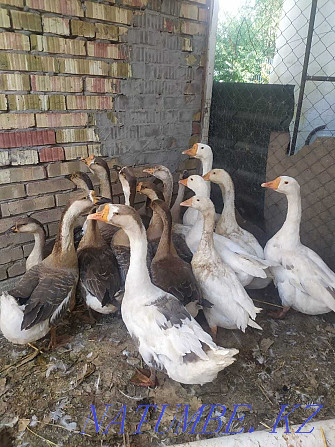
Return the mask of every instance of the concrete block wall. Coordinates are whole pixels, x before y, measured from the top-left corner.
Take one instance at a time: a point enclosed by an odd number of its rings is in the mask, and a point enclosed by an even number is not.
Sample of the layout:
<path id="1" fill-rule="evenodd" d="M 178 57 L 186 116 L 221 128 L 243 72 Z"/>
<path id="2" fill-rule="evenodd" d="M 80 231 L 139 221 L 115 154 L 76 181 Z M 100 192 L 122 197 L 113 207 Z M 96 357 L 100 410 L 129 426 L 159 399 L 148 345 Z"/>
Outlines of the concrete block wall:
<path id="1" fill-rule="evenodd" d="M 301 187 L 302 207 L 301 241 L 320 255 L 329 266 L 335 271 L 335 240 L 334 236 L 335 230 L 335 138 L 318 138 L 308 146 L 304 146 L 296 155 L 288 156 L 286 152 L 290 139 L 289 134 L 284 132 L 272 132 L 269 147 L 266 179 L 272 180 L 281 175 L 293 176 L 299 183 Z M 265 199 L 265 212 L 266 228 L 270 238 L 281 227 L 286 217 L 287 201 L 285 196 L 270 190 L 266 190 Z"/>
<path id="2" fill-rule="evenodd" d="M 5 231 L 20 217 L 29 214 L 44 223 L 48 238 L 53 238 L 57 230 L 59 218 L 69 198 L 75 195 L 73 185 L 65 176 L 77 170 L 86 170 L 78 158 L 92 153 L 106 156 L 110 163 L 131 164 L 165 163 L 174 171 L 182 168 L 180 152 L 200 139 L 204 68 L 206 60 L 207 34 L 210 0 L 117 0 L 113 1 L 85 0 L 0 0 L 0 280 L 3 284 L 25 272 L 25 259 L 32 247 L 32 238 L 27 235 L 4 235 Z M 115 185 L 116 202 L 122 200 L 120 187 Z M 195 161 L 189 161 L 188 168 L 195 168 Z M 118 179 L 112 170 L 114 183 Z"/>

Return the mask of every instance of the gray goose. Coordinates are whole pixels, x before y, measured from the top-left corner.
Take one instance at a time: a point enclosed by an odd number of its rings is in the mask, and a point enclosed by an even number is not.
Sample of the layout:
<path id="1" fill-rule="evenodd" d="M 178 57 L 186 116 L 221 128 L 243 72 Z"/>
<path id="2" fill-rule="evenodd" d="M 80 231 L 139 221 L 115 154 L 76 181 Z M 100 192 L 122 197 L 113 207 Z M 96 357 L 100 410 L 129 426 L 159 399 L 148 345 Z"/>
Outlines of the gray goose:
<path id="1" fill-rule="evenodd" d="M 98 156 L 90 155 L 90 156 L 82 160 L 87 166 L 92 173 L 96 175 L 100 183 L 100 195 L 108 199 L 112 199 L 112 194 L 111 177 L 109 168 L 107 162 L 103 158 Z M 108 225 L 103 222 L 99 222 L 99 228 L 102 236 L 108 244 L 110 244 L 113 236 L 118 229 L 116 226 Z"/>
<path id="2" fill-rule="evenodd" d="M 14 289 L 8 292 L 3 292 L 0 302 L 0 327 L 3 334 L 11 343 L 22 344 L 31 343 L 43 337 L 51 330 L 51 338 L 49 347 L 57 346 L 56 335 L 56 326 L 66 313 L 74 304 L 75 292 L 79 276 L 77 255 L 75 249 L 73 232 L 76 219 L 82 214 L 89 212 L 94 207 L 90 199 L 75 200 L 67 207 L 62 216 L 56 241 L 51 254 L 41 262 L 26 272 Z"/>
<path id="3" fill-rule="evenodd" d="M 158 199 L 151 202 L 151 206 L 153 210 L 160 218 L 163 224 L 163 230 L 156 253 L 151 263 L 150 269 L 152 281 L 156 286 L 173 295 L 183 304 L 194 318 L 197 314 L 199 309 L 204 305 L 210 307 L 210 303 L 202 299 L 202 294 L 194 276 L 190 264 L 184 261 L 179 257 L 172 241 L 172 218 L 171 213 L 167 205 L 164 201 Z"/>

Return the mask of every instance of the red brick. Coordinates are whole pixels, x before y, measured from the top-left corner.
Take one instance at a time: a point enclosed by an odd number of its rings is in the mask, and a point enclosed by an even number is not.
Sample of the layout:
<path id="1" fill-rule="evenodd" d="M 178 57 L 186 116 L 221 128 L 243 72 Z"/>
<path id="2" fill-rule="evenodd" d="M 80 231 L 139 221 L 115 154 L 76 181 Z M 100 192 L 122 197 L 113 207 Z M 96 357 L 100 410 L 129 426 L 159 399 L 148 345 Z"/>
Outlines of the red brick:
<path id="1" fill-rule="evenodd" d="M 64 149 L 61 147 L 49 147 L 45 148 L 42 148 L 39 152 L 39 160 L 40 162 L 44 162 L 59 161 L 64 160 Z"/>
<path id="2" fill-rule="evenodd" d="M 88 56 L 103 58 L 110 59 L 108 58 L 115 59 L 124 59 L 124 53 L 122 49 L 121 45 L 98 42 L 87 42 L 87 48 Z"/>
<path id="3" fill-rule="evenodd" d="M 201 126 L 199 122 L 193 122 L 192 125 L 192 134 L 200 134 L 201 132 Z"/>
<path id="4" fill-rule="evenodd" d="M 55 131 L 51 130 L 46 130 L 36 131 L 32 131 L 12 132 L 6 132 L 0 133 L 0 148 L 30 147 L 35 146 L 41 146 L 47 144 L 53 144 L 56 142 L 55 137 Z"/>
<path id="5" fill-rule="evenodd" d="M 119 93 L 120 91 L 120 80 L 118 79 L 93 78 L 92 78 L 86 78 L 86 89 L 88 92 L 101 93 Z"/>

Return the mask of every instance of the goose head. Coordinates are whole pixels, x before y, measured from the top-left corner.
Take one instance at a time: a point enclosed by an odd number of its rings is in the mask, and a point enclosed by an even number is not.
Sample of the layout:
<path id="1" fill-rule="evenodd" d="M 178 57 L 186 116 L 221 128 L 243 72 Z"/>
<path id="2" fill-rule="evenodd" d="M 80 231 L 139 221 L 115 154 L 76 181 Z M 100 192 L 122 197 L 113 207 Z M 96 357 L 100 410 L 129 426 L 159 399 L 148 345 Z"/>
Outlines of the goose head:
<path id="1" fill-rule="evenodd" d="M 78 171 L 69 176 L 68 178 L 78 187 L 76 188 L 82 189 L 88 192 L 88 191 L 92 191 L 94 189 L 93 186 L 92 182 L 89 176 L 85 173 Z"/>
<path id="2" fill-rule="evenodd" d="M 131 194 L 135 195 L 136 189 L 137 180 L 133 170 L 131 167 L 126 166 L 122 168 L 121 168 L 118 173 L 119 178 L 124 194 L 129 198 Z"/>
<path id="3" fill-rule="evenodd" d="M 201 177 L 206 181 L 210 181 L 214 183 L 224 185 L 222 186 L 227 186 L 231 184 L 232 182 L 231 178 L 228 172 L 223 169 L 213 169 Z"/>
<path id="4" fill-rule="evenodd" d="M 139 215 L 134 208 L 127 205 L 123 205 L 110 203 L 105 203 L 107 202 L 103 200 L 98 202 L 98 204 L 105 202 L 101 205 L 96 213 L 89 214 L 87 218 L 89 220 L 95 220 L 104 222 L 125 229 L 125 230 L 132 227 L 136 225 L 143 229 L 145 232 L 141 219 Z"/>
<path id="5" fill-rule="evenodd" d="M 141 194 L 145 195 L 152 201 L 157 199 L 164 200 L 164 198 L 160 189 L 153 183 L 149 181 L 140 181 L 142 182 L 138 182 L 136 189 L 137 192 Z"/>
<path id="6" fill-rule="evenodd" d="M 170 180 L 172 176 L 171 171 L 166 167 L 162 165 L 156 165 L 156 166 L 149 168 L 144 169 L 143 172 L 147 173 L 157 178 L 163 182 L 167 180 L 168 179 Z"/>
<path id="7" fill-rule="evenodd" d="M 197 175 L 192 175 L 187 178 L 182 180 L 179 180 L 179 183 L 188 187 L 189 188 L 197 195 L 206 197 L 208 194 L 208 190 L 206 182 L 201 176 Z"/>
<path id="8" fill-rule="evenodd" d="M 212 150 L 210 146 L 202 143 L 195 143 L 191 148 L 182 152 L 182 153 L 201 160 L 202 161 L 212 158 L 213 154 L 212 155 Z"/>
<path id="9" fill-rule="evenodd" d="M 11 226 L 6 232 L 7 234 L 12 233 L 38 233 L 43 232 L 45 235 L 45 231 L 43 226 L 40 222 L 33 218 L 29 217 L 24 217 L 26 218 L 21 218 L 16 221 L 15 225 Z"/>
<path id="10" fill-rule="evenodd" d="M 286 176 L 280 176 L 275 179 L 275 180 L 264 183 L 261 184 L 262 187 L 266 187 L 267 188 L 272 189 L 280 193 L 282 193 L 286 195 L 296 194 L 300 194 L 300 186 L 298 182 L 292 177 Z"/>
<path id="11" fill-rule="evenodd" d="M 209 213 L 214 214 L 215 210 L 213 202 L 208 198 L 206 197 L 196 195 L 181 203 L 181 206 L 191 207 L 199 211 L 203 214 Z"/>
<path id="12" fill-rule="evenodd" d="M 109 176 L 110 174 L 109 168 L 107 163 L 102 157 L 93 155 L 91 155 L 86 158 L 83 158 L 82 160 L 90 170 L 92 173 L 96 173 L 97 175 L 102 172 L 107 172 Z"/>

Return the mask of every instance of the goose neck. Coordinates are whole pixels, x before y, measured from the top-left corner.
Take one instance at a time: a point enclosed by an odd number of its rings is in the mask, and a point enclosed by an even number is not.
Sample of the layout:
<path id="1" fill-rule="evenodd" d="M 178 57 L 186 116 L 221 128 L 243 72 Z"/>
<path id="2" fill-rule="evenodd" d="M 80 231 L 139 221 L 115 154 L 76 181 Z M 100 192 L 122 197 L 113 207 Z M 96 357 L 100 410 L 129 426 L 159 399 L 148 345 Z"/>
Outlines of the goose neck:
<path id="1" fill-rule="evenodd" d="M 282 236 L 283 241 L 286 246 L 296 246 L 300 241 L 300 233 L 301 211 L 301 199 L 299 191 L 294 191 L 294 192 L 287 194 L 287 198 L 288 206 L 286 218 L 284 223 L 281 229 L 278 233 Z"/>
<path id="2" fill-rule="evenodd" d="M 237 229 L 238 225 L 236 220 L 235 211 L 235 198 L 234 187 L 231 181 L 231 184 L 223 185 L 222 183 L 219 185 L 221 190 L 224 204 L 221 216 L 218 223 L 218 227 L 223 227 L 224 231 L 229 233 Z"/>
<path id="3" fill-rule="evenodd" d="M 27 270 L 33 266 L 34 265 L 36 265 L 43 260 L 43 251 L 45 244 L 45 234 L 43 229 L 42 228 L 40 229 L 34 233 L 34 245 L 33 249 L 28 257 L 26 261 L 26 268 Z"/>
<path id="4" fill-rule="evenodd" d="M 212 210 L 206 210 L 202 215 L 203 224 L 203 228 L 201 238 L 198 249 L 199 252 L 203 253 L 214 250 L 214 244 L 213 235 L 215 223 L 215 213 L 214 206 Z"/>

